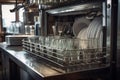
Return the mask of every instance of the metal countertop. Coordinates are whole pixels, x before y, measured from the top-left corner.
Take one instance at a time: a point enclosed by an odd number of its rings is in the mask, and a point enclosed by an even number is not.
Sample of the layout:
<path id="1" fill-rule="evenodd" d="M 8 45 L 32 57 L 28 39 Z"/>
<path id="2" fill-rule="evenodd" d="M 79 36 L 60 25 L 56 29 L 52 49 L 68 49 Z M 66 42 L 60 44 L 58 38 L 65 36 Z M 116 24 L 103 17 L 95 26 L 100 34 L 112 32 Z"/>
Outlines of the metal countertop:
<path id="1" fill-rule="evenodd" d="M 107 68 L 92 70 L 88 71 L 81 71 L 69 73 L 61 72 L 58 70 L 58 72 L 56 68 L 55 70 L 52 66 L 46 65 L 48 64 L 41 59 L 22 50 L 22 46 L 7 46 L 7 44 L 5 43 L 0 43 L 0 51 L 4 54 L 8 55 L 11 60 L 12 60 L 19 66 L 27 72 L 30 73 L 31 76 L 36 80 L 40 79 L 47 80 L 63 80 L 61 79 L 66 80 L 77 80 L 82 78 L 89 77 L 94 76 L 92 77 L 99 76 L 106 76 L 107 74 L 108 72 L 109 74 L 109 70 L 108 66 Z"/>

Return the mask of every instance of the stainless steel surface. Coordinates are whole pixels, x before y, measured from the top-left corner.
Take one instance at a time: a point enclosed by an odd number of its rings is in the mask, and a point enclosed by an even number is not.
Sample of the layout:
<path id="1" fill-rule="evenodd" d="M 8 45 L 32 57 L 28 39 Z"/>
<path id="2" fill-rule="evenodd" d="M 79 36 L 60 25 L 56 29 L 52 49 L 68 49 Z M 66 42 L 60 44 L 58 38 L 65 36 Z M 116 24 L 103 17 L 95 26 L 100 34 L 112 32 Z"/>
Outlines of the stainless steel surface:
<path id="1" fill-rule="evenodd" d="M 94 3 L 92 4 L 88 4 L 78 5 L 65 7 L 60 8 L 46 11 L 51 14 L 62 14 L 70 12 L 74 12 L 78 11 L 79 15 L 81 12 L 82 14 L 85 13 L 91 9 L 100 9 L 101 7 L 102 6 L 98 3 Z"/>
<path id="2" fill-rule="evenodd" d="M 68 73 L 60 72 L 60 71 L 53 68 L 53 66 L 49 66 L 48 63 L 41 59 L 22 50 L 22 47 L 20 46 L 7 46 L 7 44 L 5 43 L 0 43 L 0 50 L 4 56 L 5 55 L 7 58 L 8 56 L 8 60 L 12 60 L 13 62 L 17 64 L 17 66 L 24 70 L 36 80 L 77 80 L 86 79 L 84 80 L 94 78 L 94 80 L 96 76 L 96 78 L 101 77 L 99 78 L 103 77 L 106 78 L 104 77 L 108 77 L 109 70 L 109 66 L 102 68 L 86 71 L 85 72 L 83 71 L 74 72 Z M 6 69 L 9 70 L 9 68 Z"/>
<path id="3" fill-rule="evenodd" d="M 17 45 L 15 46 L 19 45 L 22 45 L 22 39 L 32 36 L 34 35 L 7 35 L 9 36 L 5 36 L 5 41 L 7 44 L 8 45 L 15 45 L 13 46 Z"/>
<path id="4" fill-rule="evenodd" d="M 117 49 L 118 47 L 117 51 L 118 49 L 117 54 L 117 66 L 120 70 L 120 15 L 119 17 L 120 9 L 120 0 L 118 0 L 118 28 L 117 41 Z"/>
<path id="5" fill-rule="evenodd" d="M 107 0 L 107 47 L 110 47 L 110 41 L 111 29 L 111 0 Z M 105 11 L 105 6 L 104 9 Z"/>
<path id="6" fill-rule="evenodd" d="M 29 74 L 32 74 L 33 77 L 33 74 L 32 73 L 39 75 L 39 77 L 43 77 L 44 78 L 49 76 L 53 76 L 63 74 L 63 73 L 53 69 L 49 66 L 46 65 L 48 64 L 44 64 L 46 63 L 36 57 L 32 55 L 31 55 L 21 49 L 24 49 L 20 46 L 7 46 L 7 44 L 5 43 L 0 43 L 0 51 L 1 49 L 4 53 L 2 54 L 6 54 L 5 53 L 9 55 L 10 56 L 12 60 L 16 60 L 14 62 L 18 64 L 21 68 L 26 70 L 26 69 L 30 71 L 32 70 L 33 71 Z M 22 61 L 22 65 L 21 63 Z"/>

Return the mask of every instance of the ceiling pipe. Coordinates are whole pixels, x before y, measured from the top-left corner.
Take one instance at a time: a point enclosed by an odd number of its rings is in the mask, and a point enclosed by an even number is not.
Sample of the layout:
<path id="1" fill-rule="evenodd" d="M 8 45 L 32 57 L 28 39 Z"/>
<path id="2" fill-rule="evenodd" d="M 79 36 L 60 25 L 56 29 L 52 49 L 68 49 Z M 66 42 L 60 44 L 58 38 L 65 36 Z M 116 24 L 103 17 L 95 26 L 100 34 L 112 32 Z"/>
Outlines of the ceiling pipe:
<path id="1" fill-rule="evenodd" d="M 16 0 L 15 3 L 15 8 L 11 9 L 10 8 L 10 12 L 15 12 L 19 10 L 21 8 L 25 7 L 25 5 L 23 3 L 25 2 L 23 1 L 22 5 L 18 5 L 18 0 Z"/>
<path id="2" fill-rule="evenodd" d="M 15 19 L 16 17 L 16 22 L 20 20 L 19 19 L 18 10 L 15 10 L 15 17 L 16 15 Z M 16 6 L 17 8 L 18 2 L 17 0 L 16 0 L 15 8 Z"/>

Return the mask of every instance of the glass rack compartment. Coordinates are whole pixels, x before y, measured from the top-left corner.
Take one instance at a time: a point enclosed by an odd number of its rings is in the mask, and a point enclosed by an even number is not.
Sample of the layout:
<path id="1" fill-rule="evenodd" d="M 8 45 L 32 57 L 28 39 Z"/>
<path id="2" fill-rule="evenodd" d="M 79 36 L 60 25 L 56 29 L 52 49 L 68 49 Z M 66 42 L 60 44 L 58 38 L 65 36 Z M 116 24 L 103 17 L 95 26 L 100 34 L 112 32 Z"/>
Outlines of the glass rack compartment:
<path id="1" fill-rule="evenodd" d="M 108 66 L 109 64 L 109 58 L 110 56 L 106 50 L 105 49 L 107 48 L 103 48 L 99 43 L 99 39 L 89 39 L 85 40 L 75 39 L 67 38 L 51 37 L 45 37 L 42 36 L 38 37 L 31 37 L 22 40 L 23 44 L 23 48 L 25 51 L 35 55 L 39 57 L 52 63 L 53 65 L 51 66 L 54 66 L 66 72 L 81 71 L 85 70 L 89 70 L 98 68 L 102 68 Z"/>

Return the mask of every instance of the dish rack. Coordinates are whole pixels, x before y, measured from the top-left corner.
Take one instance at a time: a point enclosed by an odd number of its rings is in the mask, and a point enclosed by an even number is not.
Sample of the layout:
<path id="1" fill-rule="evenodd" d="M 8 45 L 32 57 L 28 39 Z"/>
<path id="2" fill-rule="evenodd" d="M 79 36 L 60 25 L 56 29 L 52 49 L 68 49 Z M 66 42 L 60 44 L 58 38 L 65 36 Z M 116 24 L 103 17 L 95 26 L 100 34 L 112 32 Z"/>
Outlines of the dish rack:
<path id="1" fill-rule="evenodd" d="M 48 61 L 48 65 L 49 63 L 53 63 L 49 65 L 56 67 L 54 68 L 61 70 L 65 72 L 71 72 L 78 71 L 89 70 L 98 68 L 102 68 L 108 66 L 109 64 L 109 53 L 106 48 L 101 48 L 98 46 L 94 47 L 90 46 L 89 48 L 89 46 L 81 48 L 81 46 L 80 44 L 84 42 L 85 44 L 85 41 L 88 45 L 88 43 L 95 44 L 97 40 L 98 43 L 98 40 L 96 39 L 84 40 L 76 39 L 60 38 L 50 37 L 46 37 L 40 36 L 42 37 L 30 37 L 22 40 L 23 48 L 25 51 L 35 55 L 43 59 L 44 60 Z M 72 49 L 71 47 L 72 45 Z M 62 43 L 63 42 L 65 43 Z M 61 45 L 62 44 L 64 45 Z"/>

